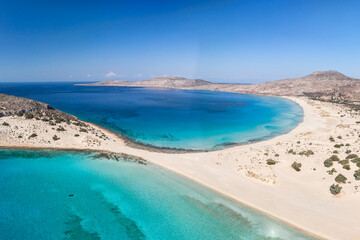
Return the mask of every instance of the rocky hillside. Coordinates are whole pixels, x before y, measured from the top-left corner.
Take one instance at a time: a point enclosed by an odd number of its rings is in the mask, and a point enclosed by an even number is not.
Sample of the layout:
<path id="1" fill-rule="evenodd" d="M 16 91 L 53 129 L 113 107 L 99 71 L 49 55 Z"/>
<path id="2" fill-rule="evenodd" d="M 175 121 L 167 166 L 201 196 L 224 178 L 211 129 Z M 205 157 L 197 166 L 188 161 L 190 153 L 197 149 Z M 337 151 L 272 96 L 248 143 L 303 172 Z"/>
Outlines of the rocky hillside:
<path id="1" fill-rule="evenodd" d="M 134 82 L 120 81 L 108 81 L 90 84 L 82 84 L 89 86 L 129 86 L 146 87 L 169 88 L 191 89 L 221 91 L 233 92 L 264 95 L 285 96 L 308 96 L 313 98 L 317 98 L 325 100 L 344 101 L 360 101 L 360 80 L 346 76 L 336 71 L 317 71 L 302 78 L 293 78 L 248 85 L 244 84 L 217 84 L 208 82 L 203 80 L 193 79 L 189 79 L 178 77 L 163 77 L 155 78 L 150 80 Z"/>
<path id="2" fill-rule="evenodd" d="M 259 84 L 250 85 L 247 90 L 253 93 L 271 95 L 277 95 L 281 96 L 285 95 L 300 96 L 304 95 L 331 99 L 332 98 L 340 100 L 343 99 L 353 100 L 360 99 L 360 80 L 348 77 L 336 71 L 317 71 L 304 77 L 280 80 L 271 82 L 267 82 Z"/>
<path id="3" fill-rule="evenodd" d="M 37 118 L 42 119 L 46 117 L 46 119 L 57 119 L 63 121 L 75 120 L 76 118 L 73 116 L 55 109 L 51 106 L 45 103 L 44 103 L 29 99 L 4 94 L 0 94 L 0 117 L 5 116 L 17 115 L 21 116 L 25 115 L 25 117 L 30 118 Z"/>

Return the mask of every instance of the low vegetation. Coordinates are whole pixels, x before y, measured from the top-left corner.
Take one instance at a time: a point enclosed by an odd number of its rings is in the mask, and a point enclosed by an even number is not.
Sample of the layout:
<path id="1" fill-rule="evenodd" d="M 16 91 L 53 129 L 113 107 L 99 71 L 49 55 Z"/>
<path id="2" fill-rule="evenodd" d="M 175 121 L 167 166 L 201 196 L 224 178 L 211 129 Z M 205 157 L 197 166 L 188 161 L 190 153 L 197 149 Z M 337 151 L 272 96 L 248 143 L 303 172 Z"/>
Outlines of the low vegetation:
<path id="1" fill-rule="evenodd" d="M 336 195 L 340 193 L 342 188 L 342 187 L 337 184 L 336 185 L 334 184 L 330 186 L 330 192 L 334 195 Z"/>
<path id="2" fill-rule="evenodd" d="M 328 159 L 331 159 L 333 161 L 340 161 L 339 157 L 337 155 L 333 155 Z"/>
<path id="3" fill-rule="evenodd" d="M 356 154 L 350 154 L 345 158 L 347 159 L 351 159 L 358 158 L 358 155 Z"/>
<path id="4" fill-rule="evenodd" d="M 332 175 L 337 172 L 335 168 L 331 168 L 333 169 L 327 171 L 328 174 L 331 175 Z"/>
<path id="5" fill-rule="evenodd" d="M 345 164 L 344 166 L 343 164 L 343 169 L 350 170 L 351 169 L 349 164 Z"/>
<path id="6" fill-rule="evenodd" d="M 276 163 L 276 161 L 272 159 L 267 159 L 266 161 L 267 165 L 275 165 Z"/>
<path id="7" fill-rule="evenodd" d="M 356 170 L 354 174 L 355 180 L 360 180 L 360 169 L 358 170 Z"/>
<path id="8" fill-rule="evenodd" d="M 344 183 L 345 184 L 347 179 L 344 175 L 340 174 L 337 176 L 336 175 L 335 181 L 338 183 Z"/>
<path id="9" fill-rule="evenodd" d="M 33 119 L 34 117 L 34 115 L 32 113 L 28 112 L 26 112 L 25 115 L 25 119 Z"/>
<path id="10" fill-rule="evenodd" d="M 328 159 L 324 161 L 324 165 L 325 167 L 329 167 L 333 166 L 333 160 L 329 159 Z"/>
<path id="11" fill-rule="evenodd" d="M 67 130 L 63 127 L 61 126 L 56 129 L 58 131 L 65 131 Z"/>
<path id="12" fill-rule="evenodd" d="M 297 172 L 301 171 L 301 168 L 302 164 L 301 163 L 293 162 L 293 164 L 291 166 L 294 170 L 299 171 Z"/>
<path id="13" fill-rule="evenodd" d="M 344 165 L 349 164 L 349 160 L 346 159 L 344 160 L 339 161 L 339 164 Z"/>
<path id="14" fill-rule="evenodd" d="M 311 150 L 306 150 L 308 151 L 304 151 L 297 153 L 302 156 L 304 155 L 308 157 L 308 156 L 313 155 L 314 155 L 314 152 Z"/>
<path id="15" fill-rule="evenodd" d="M 31 139 L 29 138 L 34 138 L 38 136 L 36 135 L 38 134 L 34 133 L 32 134 L 27 138 Z"/>

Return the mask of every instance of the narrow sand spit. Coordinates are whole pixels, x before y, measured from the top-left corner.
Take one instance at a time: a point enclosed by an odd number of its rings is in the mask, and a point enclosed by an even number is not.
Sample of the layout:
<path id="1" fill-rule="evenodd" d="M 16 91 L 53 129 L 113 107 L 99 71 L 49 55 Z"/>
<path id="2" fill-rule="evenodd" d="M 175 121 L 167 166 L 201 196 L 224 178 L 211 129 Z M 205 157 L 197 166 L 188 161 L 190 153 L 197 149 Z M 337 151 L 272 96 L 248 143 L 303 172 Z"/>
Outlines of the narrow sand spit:
<path id="1" fill-rule="evenodd" d="M 304 121 L 289 133 L 265 141 L 209 152 L 183 153 L 164 153 L 134 148 L 126 145 L 125 141 L 115 134 L 89 123 L 84 127 L 62 123 L 55 126 L 51 126 L 45 122 L 33 119 L 27 120 L 22 117 L 13 116 L 0 118 L 0 147 L 7 148 L 46 148 L 92 150 L 99 150 L 124 153 L 140 157 L 178 173 L 230 198 L 306 232 L 323 239 L 355 240 L 360 239 L 360 181 L 354 180 L 354 172 L 359 169 L 353 161 L 345 162 L 334 161 L 332 166 L 328 168 L 324 166 L 324 161 L 335 154 L 343 161 L 351 152 L 360 155 L 360 122 L 360 114 L 342 105 L 291 97 L 291 99 L 301 105 L 304 111 Z M 341 173 L 347 178 L 346 183 L 338 183 L 342 188 L 340 194 L 334 196 L 330 192 L 329 187 L 335 183 L 335 177 Z M 294 162 L 301 163 L 301 171 L 296 171 L 291 167 Z M 269 158 L 277 163 L 271 166 L 266 163 Z M 341 146 L 336 149 L 335 144 Z M 61 125 L 65 130 L 59 129 Z M 333 173 L 328 172 L 334 168 Z"/>

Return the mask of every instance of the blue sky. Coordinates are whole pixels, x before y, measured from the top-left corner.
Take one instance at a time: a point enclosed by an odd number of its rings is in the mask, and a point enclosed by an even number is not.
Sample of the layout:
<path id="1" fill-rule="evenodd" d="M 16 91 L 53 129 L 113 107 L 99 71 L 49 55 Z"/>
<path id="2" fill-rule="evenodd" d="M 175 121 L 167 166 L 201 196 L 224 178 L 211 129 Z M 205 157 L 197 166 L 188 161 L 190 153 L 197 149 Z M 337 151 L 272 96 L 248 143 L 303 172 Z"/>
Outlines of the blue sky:
<path id="1" fill-rule="evenodd" d="M 112 80 L 141 80 L 164 75 L 177 75 L 220 82 L 259 82 L 290 77 L 299 77 L 317 70 L 338 70 L 349 76 L 360 78 L 360 5 L 360 1 L 306 0 L 227 0 L 217 1 L 165 0 L 146 1 L 142 0 L 116 1 L 32 1 L 0 0 L 0 81 L 89 81 Z"/>

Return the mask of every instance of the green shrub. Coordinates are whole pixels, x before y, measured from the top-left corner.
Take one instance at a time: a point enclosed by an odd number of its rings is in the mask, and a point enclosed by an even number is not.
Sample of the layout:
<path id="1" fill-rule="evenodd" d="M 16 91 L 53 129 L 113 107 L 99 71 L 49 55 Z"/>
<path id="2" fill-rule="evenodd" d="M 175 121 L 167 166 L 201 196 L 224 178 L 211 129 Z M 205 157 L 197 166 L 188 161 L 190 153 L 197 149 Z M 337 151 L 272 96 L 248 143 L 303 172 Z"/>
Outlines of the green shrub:
<path id="1" fill-rule="evenodd" d="M 327 171 L 327 173 L 330 175 L 334 175 L 332 174 L 337 172 L 335 168 L 331 168 L 333 169 Z"/>
<path id="2" fill-rule="evenodd" d="M 56 129 L 58 131 L 65 131 L 67 130 L 63 127 L 61 126 Z"/>
<path id="3" fill-rule="evenodd" d="M 349 160 L 342 160 L 338 162 L 341 164 L 342 165 L 349 164 Z"/>
<path id="4" fill-rule="evenodd" d="M 337 184 L 336 185 L 334 184 L 330 186 L 330 192 L 334 195 L 336 195 L 340 193 L 342 188 L 342 187 Z"/>
<path id="5" fill-rule="evenodd" d="M 349 150 L 345 150 L 347 151 L 344 153 L 349 154 L 351 153 L 351 150 L 347 149 Z"/>
<path id="6" fill-rule="evenodd" d="M 50 120 L 47 118 L 42 118 L 41 120 L 45 122 L 48 122 Z"/>
<path id="7" fill-rule="evenodd" d="M 275 154 L 275 157 L 279 157 L 279 154 Z"/>
<path id="8" fill-rule="evenodd" d="M 56 123 L 60 123 L 66 120 L 64 120 L 64 119 L 57 116 L 52 117 L 54 118 L 55 122 Z"/>
<path id="9" fill-rule="evenodd" d="M 355 163 L 355 164 L 360 162 L 360 158 L 356 158 L 349 160 L 354 163 Z"/>
<path id="10" fill-rule="evenodd" d="M 17 112 L 16 115 L 20 117 L 24 115 L 23 112 Z"/>
<path id="11" fill-rule="evenodd" d="M 298 154 L 302 156 L 303 155 L 307 156 L 307 157 L 311 155 L 314 155 L 314 152 L 312 150 L 308 150 L 306 151 L 302 151 L 298 153 Z"/>
<path id="12" fill-rule="evenodd" d="M 265 156 L 268 156 L 268 153 L 264 153 Z"/>
<path id="13" fill-rule="evenodd" d="M 337 155 L 333 155 L 328 159 L 331 159 L 333 161 L 340 161 L 339 157 Z"/>
<path id="14" fill-rule="evenodd" d="M 76 137 L 77 137 L 81 136 L 78 134 L 73 135 Z"/>
<path id="15" fill-rule="evenodd" d="M 345 184 L 347 179 L 344 175 L 340 174 L 335 178 L 335 181 L 338 183 L 344 183 Z"/>
<path id="16" fill-rule="evenodd" d="M 339 136 L 336 138 L 341 139 L 342 139 L 342 136 Z"/>
<path id="17" fill-rule="evenodd" d="M 354 174 L 355 180 L 360 180 L 360 169 L 358 170 L 356 170 Z"/>
<path id="18" fill-rule="evenodd" d="M 350 170 L 350 165 L 349 164 L 345 164 L 344 166 L 343 164 L 343 168 L 347 170 Z"/>
<path id="19" fill-rule="evenodd" d="M 332 142 L 335 142 L 335 139 L 332 137 L 331 137 L 328 139 Z"/>
<path id="20" fill-rule="evenodd" d="M 266 161 L 267 165 L 275 165 L 276 163 L 277 162 L 272 159 L 267 159 Z"/>
<path id="21" fill-rule="evenodd" d="M 54 141 L 56 141 L 60 139 L 60 138 L 56 136 L 58 135 L 54 135 L 53 138 Z"/>
<path id="22" fill-rule="evenodd" d="M 336 150 L 333 151 L 334 154 L 338 154 L 339 152 Z"/>
<path id="23" fill-rule="evenodd" d="M 350 154 L 345 158 L 347 159 L 351 159 L 358 158 L 358 155 L 356 154 Z"/>
<path id="24" fill-rule="evenodd" d="M 328 159 L 324 161 L 324 165 L 325 167 L 329 167 L 333 166 L 333 161 L 330 159 Z"/>
<path id="25" fill-rule="evenodd" d="M 86 129 L 82 128 L 81 127 L 79 131 L 82 132 L 86 132 L 87 134 L 88 131 Z"/>
<path id="26" fill-rule="evenodd" d="M 334 147 L 336 148 L 340 148 L 344 146 L 344 144 L 335 144 Z"/>
<path id="27" fill-rule="evenodd" d="M 10 124 L 6 122 L 3 122 L 2 125 L 5 126 L 10 126 Z"/>
<path id="28" fill-rule="evenodd" d="M 29 138 L 30 140 L 30 138 L 34 138 L 38 136 L 36 135 L 38 134 L 34 133 L 30 135 Z"/>
<path id="29" fill-rule="evenodd" d="M 356 166 L 360 168 L 360 163 L 359 161 L 356 165 Z"/>
<path id="30" fill-rule="evenodd" d="M 34 118 L 33 114 L 29 112 L 26 112 L 25 115 L 25 119 L 30 119 Z"/>
<path id="31" fill-rule="evenodd" d="M 301 171 L 301 168 L 302 164 L 301 163 L 293 162 L 293 164 L 291 166 L 294 170 L 299 171 Z"/>
<path id="32" fill-rule="evenodd" d="M 287 151 L 289 152 L 287 153 L 291 154 L 295 151 L 292 149 L 291 149 Z"/>
<path id="33" fill-rule="evenodd" d="M 350 146 L 350 144 L 348 143 L 344 146 Z"/>
<path id="34" fill-rule="evenodd" d="M 297 144 L 300 144 L 300 141 L 297 141 Z"/>

